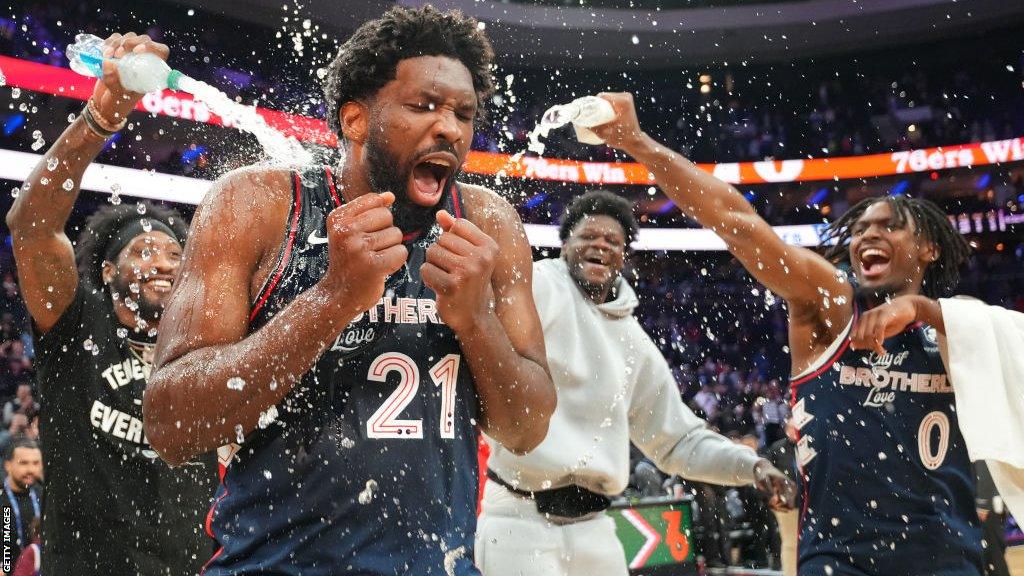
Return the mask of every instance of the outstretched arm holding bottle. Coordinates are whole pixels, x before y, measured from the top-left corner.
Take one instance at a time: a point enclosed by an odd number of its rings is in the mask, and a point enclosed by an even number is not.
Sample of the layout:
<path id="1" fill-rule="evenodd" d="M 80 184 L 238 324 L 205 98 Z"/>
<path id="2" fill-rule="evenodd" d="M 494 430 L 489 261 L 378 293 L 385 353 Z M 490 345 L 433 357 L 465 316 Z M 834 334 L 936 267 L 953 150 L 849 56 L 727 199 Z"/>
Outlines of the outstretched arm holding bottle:
<path id="1" fill-rule="evenodd" d="M 124 126 L 128 115 L 144 94 L 127 91 L 122 87 L 117 66 L 110 58 L 120 58 L 131 53 L 151 53 L 165 61 L 170 51 L 167 46 L 153 41 L 146 35 L 114 33 L 103 42 L 103 76 L 96 83 L 93 93 L 84 109 L 44 155 L 25 181 L 6 219 L 13 238 L 13 248 L 18 267 L 18 275 L 26 305 L 38 330 L 43 334 L 52 328 L 74 297 L 78 282 L 72 245 L 64 229 L 78 195 L 85 170 L 103 148 L 107 140 Z"/>

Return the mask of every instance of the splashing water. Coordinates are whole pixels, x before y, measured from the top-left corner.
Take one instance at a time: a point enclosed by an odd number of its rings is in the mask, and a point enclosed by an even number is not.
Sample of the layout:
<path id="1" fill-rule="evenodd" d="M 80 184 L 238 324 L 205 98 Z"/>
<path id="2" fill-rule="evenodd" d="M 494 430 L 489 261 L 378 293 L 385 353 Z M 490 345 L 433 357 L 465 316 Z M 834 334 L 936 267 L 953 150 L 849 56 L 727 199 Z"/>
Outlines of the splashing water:
<path id="1" fill-rule="evenodd" d="M 267 125 L 265 119 L 257 113 L 255 108 L 237 103 L 227 97 L 224 93 L 204 82 L 183 76 L 178 81 L 179 88 L 194 95 L 196 99 L 200 100 L 207 104 L 211 111 L 223 118 L 225 122 L 254 135 L 259 143 L 274 163 L 292 165 L 312 164 L 312 155 L 293 137 L 287 136 Z"/>
<path id="2" fill-rule="evenodd" d="M 584 96 L 567 104 L 551 106 L 542 116 L 540 121 L 528 135 L 529 141 L 527 149 L 542 156 L 546 146 L 540 142 L 540 137 L 547 138 L 551 130 L 563 127 L 571 123 L 575 129 L 577 140 L 587 144 L 600 144 L 604 142 L 597 135 L 588 129 L 609 122 L 615 118 L 615 113 L 610 103 L 602 98 L 594 96 Z M 518 154 L 516 160 L 523 154 Z"/>
<path id="3" fill-rule="evenodd" d="M 376 481 L 372 479 L 366 481 L 365 489 L 358 495 L 358 502 L 363 505 L 367 505 L 373 500 L 375 492 L 377 491 L 378 485 Z"/>

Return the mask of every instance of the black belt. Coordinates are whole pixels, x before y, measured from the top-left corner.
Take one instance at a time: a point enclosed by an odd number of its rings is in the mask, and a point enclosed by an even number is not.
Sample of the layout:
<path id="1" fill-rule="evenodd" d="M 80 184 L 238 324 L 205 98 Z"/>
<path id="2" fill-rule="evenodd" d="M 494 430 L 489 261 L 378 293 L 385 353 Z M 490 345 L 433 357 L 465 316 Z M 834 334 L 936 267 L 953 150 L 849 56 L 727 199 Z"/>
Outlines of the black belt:
<path id="1" fill-rule="evenodd" d="M 610 507 L 611 501 L 608 497 L 588 490 L 582 487 L 574 485 L 547 490 L 535 491 L 528 491 L 519 489 L 511 485 L 500 477 L 492 470 L 488 468 L 486 474 L 488 478 L 514 494 L 534 500 L 539 513 L 568 518 L 578 518 L 596 512 L 605 510 Z"/>

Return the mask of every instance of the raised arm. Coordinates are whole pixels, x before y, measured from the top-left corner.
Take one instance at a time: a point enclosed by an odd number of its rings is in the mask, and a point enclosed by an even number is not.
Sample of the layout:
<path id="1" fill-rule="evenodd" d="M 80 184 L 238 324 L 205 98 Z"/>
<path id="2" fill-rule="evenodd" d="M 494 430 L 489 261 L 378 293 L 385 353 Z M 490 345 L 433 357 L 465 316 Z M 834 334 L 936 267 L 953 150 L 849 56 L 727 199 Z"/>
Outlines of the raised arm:
<path id="1" fill-rule="evenodd" d="M 733 186 L 700 169 L 687 159 L 656 141 L 642 131 L 637 118 L 632 96 L 627 93 L 599 95 L 611 102 L 617 114 L 617 120 L 594 129 L 608 144 L 622 150 L 644 165 L 653 173 L 660 188 L 684 213 L 715 233 L 724 240 L 729 250 L 759 282 L 784 298 L 790 306 L 791 325 L 806 325 L 819 332 L 809 336 L 816 342 L 830 342 L 840 333 L 852 316 L 852 287 L 825 258 L 811 250 L 786 244 Z"/>
<path id="2" fill-rule="evenodd" d="M 162 320 L 154 367 L 144 399 L 144 423 L 147 439 L 164 460 L 176 465 L 235 440 L 239 425 L 244 434 L 256 427 L 260 414 L 280 402 L 348 323 L 382 297 L 385 277 L 402 266 L 408 255 L 388 208 L 395 197 L 390 194 L 367 194 L 333 211 L 327 219 L 330 259 L 327 272 L 317 284 L 293 300 L 261 328 L 248 335 L 251 296 L 266 276 L 267 254 L 277 254 L 288 212 L 291 179 L 287 172 L 235 172 L 217 183 L 195 215 L 182 269 Z M 240 377 L 245 383 L 243 390 L 227 388 L 227 380 Z"/>
<path id="3" fill-rule="evenodd" d="M 19 282 L 26 306 L 38 331 L 45 333 L 55 325 L 73 299 L 78 283 L 73 249 L 64 229 L 79 193 L 82 179 L 86 169 L 103 148 L 106 138 L 88 126 L 83 113 L 71 123 L 44 155 L 25 181 L 6 218 L 13 240 L 13 252 L 17 262 Z M 100 124 L 110 127 L 120 124 L 143 95 L 127 92 L 121 88 L 116 68 L 111 62 L 104 62 L 104 79 L 96 82 L 91 100 Z M 105 42 L 107 56 L 119 57 L 129 52 L 151 52 L 166 60 L 168 53 L 167 46 L 153 42 L 148 36 L 112 34 Z M 72 187 L 64 188 L 69 180 Z"/>
<path id="4" fill-rule="evenodd" d="M 555 389 L 548 372 L 542 329 L 532 296 L 532 258 L 524 230 L 518 216 L 509 204 L 489 191 L 473 187 L 464 187 L 470 220 L 455 219 L 446 212 L 439 213 L 438 220 L 445 232 L 429 250 L 422 272 L 423 281 L 437 293 L 438 309 L 444 321 L 456 332 L 475 381 L 481 407 L 481 429 L 512 452 L 524 454 L 536 447 L 545 437 L 556 403 Z"/>

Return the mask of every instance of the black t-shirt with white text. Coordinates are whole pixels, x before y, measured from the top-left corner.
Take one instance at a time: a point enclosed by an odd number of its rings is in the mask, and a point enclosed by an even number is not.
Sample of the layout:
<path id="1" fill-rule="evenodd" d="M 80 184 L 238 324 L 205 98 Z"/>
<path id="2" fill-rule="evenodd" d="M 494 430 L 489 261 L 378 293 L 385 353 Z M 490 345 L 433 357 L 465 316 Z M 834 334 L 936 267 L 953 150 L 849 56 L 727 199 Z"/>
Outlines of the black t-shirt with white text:
<path id="1" fill-rule="evenodd" d="M 40 400 L 40 434 L 48 492 L 43 512 L 42 574 L 108 575 L 113 574 L 167 575 L 176 576 L 197 574 L 211 553 L 211 545 L 201 528 L 214 490 L 216 475 L 213 456 L 172 469 L 150 448 L 142 427 L 142 398 L 151 366 L 127 343 L 123 326 L 117 321 L 110 298 L 104 293 L 91 291 L 80 284 L 73 300 L 52 330 L 35 336 Z"/>

